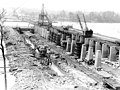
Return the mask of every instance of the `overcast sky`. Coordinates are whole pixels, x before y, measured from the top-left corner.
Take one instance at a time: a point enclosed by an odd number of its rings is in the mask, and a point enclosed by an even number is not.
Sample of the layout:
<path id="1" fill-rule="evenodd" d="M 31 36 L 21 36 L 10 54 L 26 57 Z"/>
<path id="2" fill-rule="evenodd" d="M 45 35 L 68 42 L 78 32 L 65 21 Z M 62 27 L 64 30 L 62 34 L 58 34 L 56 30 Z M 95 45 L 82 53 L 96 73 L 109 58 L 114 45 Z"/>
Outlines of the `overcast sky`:
<path id="1" fill-rule="evenodd" d="M 52 10 L 56 11 L 60 10 L 75 11 L 79 11 L 77 10 L 82 11 L 88 12 L 93 11 L 114 11 L 120 13 L 120 0 L 2 0 L 0 3 L 0 8 L 4 8 L 8 9 L 13 7 L 30 8 L 36 8 L 41 10 L 42 4 L 43 2 L 44 4 L 46 9 L 48 10 Z"/>

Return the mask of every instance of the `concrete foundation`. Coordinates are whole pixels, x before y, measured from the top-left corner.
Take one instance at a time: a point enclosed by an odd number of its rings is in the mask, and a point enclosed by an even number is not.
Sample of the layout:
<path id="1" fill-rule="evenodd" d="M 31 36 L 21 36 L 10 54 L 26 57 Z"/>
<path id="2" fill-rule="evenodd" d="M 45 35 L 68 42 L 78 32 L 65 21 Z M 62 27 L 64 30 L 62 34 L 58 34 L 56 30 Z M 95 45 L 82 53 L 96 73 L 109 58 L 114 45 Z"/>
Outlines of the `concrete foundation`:
<path id="1" fill-rule="evenodd" d="M 103 45 L 102 43 L 102 58 L 108 58 L 109 54 L 109 49 L 108 45 L 104 43 Z"/>
<path id="2" fill-rule="evenodd" d="M 84 37 L 82 36 L 80 36 L 80 43 L 84 43 Z"/>
<path id="3" fill-rule="evenodd" d="M 98 50 L 102 50 L 102 45 L 101 47 L 100 42 L 96 42 L 95 45 L 95 52 Z"/>
<path id="4" fill-rule="evenodd" d="M 83 61 L 85 59 L 86 55 L 86 45 L 84 44 L 83 43 L 81 51 L 81 55 L 80 60 Z"/>
<path id="5" fill-rule="evenodd" d="M 101 68 L 101 50 L 96 50 L 95 59 L 95 68 Z"/>
<path id="6" fill-rule="evenodd" d="M 94 44 L 94 40 L 90 40 L 89 43 L 89 47 L 91 47 L 96 46 Z"/>
<path id="7" fill-rule="evenodd" d="M 69 52 L 70 52 L 71 46 L 71 40 L 69 36 L 67 39 L 67 44 L 66 51 Z"/>
<path id="8" fill-rule="evenodd" d="M 88 61 L 93 59 L 93 47 L 89 47 L 88 51 L 87 60 Z"/>
<path id="9" fill-rule="evenodd" d="M 89 45 L 89 38 L 85 38 L 85 42 L 84 43 L 85 45 Z"/>
<path id="10" fill-rule="evenodd" d="M 117 57 L 116 52 L 117 54 L 116 46 L 111 46 L 110 49 L 109 61 L 117 61 Z"/>
<path id="11" fill-rule="evenodd" d="M 70 54 L 73 55 L 74 54 L 75 46 L 75 40 L 72 40 L 71 45 Z"/>

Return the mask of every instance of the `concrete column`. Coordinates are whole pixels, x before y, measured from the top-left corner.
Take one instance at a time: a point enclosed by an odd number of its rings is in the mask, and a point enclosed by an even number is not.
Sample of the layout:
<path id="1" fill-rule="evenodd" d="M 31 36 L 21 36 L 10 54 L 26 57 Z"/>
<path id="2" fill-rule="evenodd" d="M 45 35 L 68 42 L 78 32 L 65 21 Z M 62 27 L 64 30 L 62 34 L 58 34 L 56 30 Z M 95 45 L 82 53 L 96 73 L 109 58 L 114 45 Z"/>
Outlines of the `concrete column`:
<path id="1" fill-rule="evenodd" d="M 62 34 L 61 39 L 61 46 L 63 46 L 63 45 L 66 41 L 66 35 L 64 34 Z"/>
<path id="2" fill-rule="evenodd" d="M 83 61 L 85 59 L 86 55 L 86 45 L 84 44 L 83 43 L 81 51 L 80 60 Z"/>
<path id="3" fill-rule="evenodd" d="M 71 47 L 70 52 L 72 56 L 74 54 L 75 46 L 75 40 L 72 40 L 71 45 Z"/>
<path id="4" fill-rule="evenodd" d="M 84 43 L 84 37 L 82 36 L 80 36 L 80 43 Z"/>
<path id="5" fill-rule="evenodd" d="M 94 40 L 90 40 L 89 43 L 89 47 L 93 47 L 94 45 Z"/>
<path id="6" fill-rule="evenodd" d="M 70 52 L 71 46 L 71 38 L 69 36 L 67 39 L 67 44 L 66 51 L 69 52 Z"/>
<path id="7" fill-rule="evenodd" d="M 87 62 L 88 61 L 93 59 L 93 47 L 89 47 L 87 58 Z"/>
<path id="8" fill-rule="evenodd" d="M 89 47 L 93 47 L 93 51 L 95 54 L 95 41 L 91 39 L 89 42 Z"/>
<path id="9" fill-rule="evenodd" d="M 76 36 L 76 42 L 80 40 L 79 35 L 78 33 Z"/>
<path id="10" fill-rule="evenodd" d="M 102 58 L 108 58 L 109 54 L 109 49 L 108 45 L 104 43 L 103 45 L 102 43 Z"/>
<path id="11" fill-rule="evenodd" d="M 60 42 L 61 37 L 61 33 L 58 33 L 56 37 L 56 45 L 61 46 L 61 40 Z"/>
<path id="12" fill-rule="evenodd" d="M 66 35 L 64 34 L 62 34 L 61 40 L 66 40 Z"/>
<path id="13" fill-rule="evenodd" d="M 96 42 L 95 45 L 95 53 L 97 49 L 98 50 L 101 50 L 102 49 L 102 45 L 101 47 L 100 42 Z"/>
<path id="14" fill-rule="evenodd" d="M 73 33 L 72 36 L 72 40 L 75 40 L 76 37 Z"/>
<path id="15" fill-rule="evenodd" d="M 101 50 L 96 50 L 95 59 L 95 68 L 101 68 Z"/>
<path id="16" fill-rule="evenodd" d="M 111 46 L 110 49 L 109 61 L 118 61 L 116 60 L 117 58 L 116 52 L 117 54 L 116 46 Z"/>
<path id="17" fill-rule="evenodd" d="M 84 43 L 86 46 L 86 51 L 88 51 L 89 45 L 89 41 L 90 39 L 89 38 L 85 38 L 85 42 Z"/>
<path id="18" fill-rule="evenodd" d="M 89 45 L 89 38 L 85 38 L 85 42 L 84 43 L 85 45 Z"/>

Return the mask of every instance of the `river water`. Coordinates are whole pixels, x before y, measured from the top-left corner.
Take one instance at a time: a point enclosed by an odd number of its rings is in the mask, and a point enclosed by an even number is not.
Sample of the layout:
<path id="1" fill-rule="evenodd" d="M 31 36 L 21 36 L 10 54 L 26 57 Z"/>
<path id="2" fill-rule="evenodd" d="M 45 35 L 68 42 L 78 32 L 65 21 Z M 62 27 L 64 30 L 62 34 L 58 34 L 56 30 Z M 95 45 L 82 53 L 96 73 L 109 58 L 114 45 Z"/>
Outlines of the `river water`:
<path id="1" fill-rule="evenodd" d="M 90 29 L 92 29 L 94 33 L 97 33 L 111 37 L 112 37 L 120 39 L 120 23 L 87 23 L 87 27 Z M 34 26 L 26 22 L 5 22 L 5 25 L 8 26 L 13 26 L 11 27 L 19 26 L 17 27 L 21 26 L 26 27 L 30 27 Z M 57 23 L 53 23 L 53 25 L 57 26 L 66 25 L 71 25 L 74 27 L 72 28 L 81 29 L 79 23 L 77 22 L 60 22 L 58 21 Z M 82 22 L 83 27 L 85 28 L 85 24 Z"/>
<path id="2" fill-rule="evenodd" d="M 94 33 L 97 33 L 111 37 L 117 38 L 120 39 L 120 23 L 87 23 L 87 27 L 90 29 L 92 29 Z M 57 26 L 66 25 L 71 25 L 74 27 L 72 28 L 81 29 L 79 23 L 75 22 L 60 22 L 52 24 Z M 83 22 L 82 24 L 85 29 L 85 25 Z"/>

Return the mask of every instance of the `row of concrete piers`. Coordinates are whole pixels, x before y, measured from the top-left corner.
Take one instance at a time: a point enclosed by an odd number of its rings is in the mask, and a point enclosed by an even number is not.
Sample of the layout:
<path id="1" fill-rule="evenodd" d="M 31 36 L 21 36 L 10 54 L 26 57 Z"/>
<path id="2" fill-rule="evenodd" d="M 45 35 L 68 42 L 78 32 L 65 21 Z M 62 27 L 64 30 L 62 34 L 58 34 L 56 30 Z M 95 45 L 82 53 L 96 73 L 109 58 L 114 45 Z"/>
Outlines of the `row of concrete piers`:
<path id="1" fill-rule="evenodd" d="M 119 46 L 110 42 L 102 40 L 103 39 L 97 39 L 93 37 L 86 37 L 81 34 L 82 33 L 78 33 L 72 32 L 72 33 L 65 30 L 61 30 L 61 27 L 60 29 L 56 28 L 58 29 L 52 27 L 51 29 L 50 27 L 48 31 L 48 29 L 44 29 L 42 28 L 40 32 L 39 32 L 41 36 L 52 42 L 56 43 L 57 46 L 61 46 L 70 56 L 75 56 L 75 57 L 79 62 L 83 62 L 84 61 L 89 62 L 89 60 L 91 64 L 94 64 L 95 68 L 100 68 L 101 66 L 101 62 L 108 62 L 115 65 L 117 64 L 119 67 L 120 63 L 120 53 L 119 53 L 120 51 Z M 103 60 L 106 59 L 106 61 Z"/>

